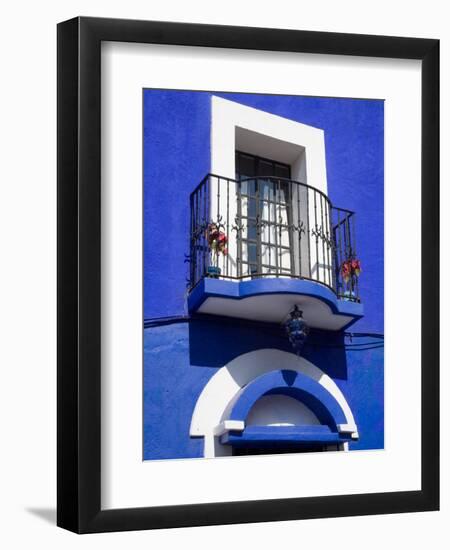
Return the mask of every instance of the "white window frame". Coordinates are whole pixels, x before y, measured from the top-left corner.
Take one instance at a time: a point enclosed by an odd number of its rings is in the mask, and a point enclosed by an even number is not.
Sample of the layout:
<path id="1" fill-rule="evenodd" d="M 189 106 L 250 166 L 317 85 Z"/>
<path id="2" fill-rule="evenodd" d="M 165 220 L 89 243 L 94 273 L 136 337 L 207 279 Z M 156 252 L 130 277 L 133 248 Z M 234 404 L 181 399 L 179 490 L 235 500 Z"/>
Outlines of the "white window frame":
<path id="1" fill-rule="evenodd" d="M 226 178 L 235 179 L 236 172 L 235 157 L 236 150 L 278 161 L 291 166 L 291 179 L 305 183 L 327 195 L 327 180 L 324 130 L 213 95 L 211 99 L 211 173 Z M 330 278 L 325 271 L 332 268 L 325 265 L 325 258 L 315 258 L 315 248 L 311 245 L 311 267 L 317 270 L 312 277 L 325 281 Z M 235 240 L 231 238 L 228 247 L 228 265 L 232 267 L 228 274 L 237 277 L 237 249 Z M 229 214 L 231 221 L 237 217 L 237 204 L 230 200 Z M 211 200 L 211 219 L 217 219 L 217 201 Z M 217 180 L 212 178 L 211 197 L 217 196 L 214 186 L 218 185 Z M 224 196 L 219 207 L 223 212 L 226 208 L 226 196 Z M 313 212 L 310 212 L 310 219 L 313 219 Z"/>

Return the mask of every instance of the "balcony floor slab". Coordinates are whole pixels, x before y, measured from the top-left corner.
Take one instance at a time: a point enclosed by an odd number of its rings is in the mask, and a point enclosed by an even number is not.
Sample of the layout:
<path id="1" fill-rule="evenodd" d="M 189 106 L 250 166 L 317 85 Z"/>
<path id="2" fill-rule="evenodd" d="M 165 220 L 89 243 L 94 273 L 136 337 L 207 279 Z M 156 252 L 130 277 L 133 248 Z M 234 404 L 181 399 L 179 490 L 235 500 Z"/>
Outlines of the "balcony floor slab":
<path id="1" fill-rule="evenodd" d="M 288 318 L 289 312 L 297 305 L 303 312 L 303 317 L 311 328 L 336 331 L 346 329 L 363 316 L 363 307 L 361 303 L 339 299 L 333 291 L 327 286 L 315 281 L 282 277 L 265 277 L 256 279 L 238 281 L 210 278 L 204 278 L 192 289 L 188 297 L 188 308 L 190 313 L 200 313 L 275 323 L 281 323 Z"/>

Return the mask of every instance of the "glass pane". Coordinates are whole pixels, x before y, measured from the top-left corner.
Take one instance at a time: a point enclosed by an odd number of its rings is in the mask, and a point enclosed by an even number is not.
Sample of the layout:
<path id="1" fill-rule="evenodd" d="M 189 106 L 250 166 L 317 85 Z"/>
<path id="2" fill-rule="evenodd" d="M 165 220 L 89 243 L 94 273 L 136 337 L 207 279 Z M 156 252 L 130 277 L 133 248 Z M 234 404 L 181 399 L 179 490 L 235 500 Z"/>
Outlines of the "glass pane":
<path id="1" fill-rule="evenodd" d="M 272 180 L 266 179 L 261 179 L 263 180 L 259 180 L 259 193 L 260 199 L 267 201 L 269 200 L 273 201 L 274 199 L 274 185 Z"/>
<path id="2" fill-rule="evenodd" d="M 256 181 L 252 179 L 249 180 L 241 181 L 240 186 L 240 191 L 243 196 L 255 196 L 256 192 Z"/>
<path id="3" fill-rule="evenodd" d="M 256 263 L 257 259 L 257 246 L 256 244 L 248 243 L 247 246 L 248 261 L 252 263 Z"/>
<path id="4" fill-rule="evenodd" d="M 290 270 L 291 266 L 291 258 L 290 251 L 285 249 L 281 249 L 281 267 L 285 270 Z"/>
<path id="5" fill-rule="evenodd" d="M 247 212 L 243 211 L 243 214 L 249 216 L 247 217 L 251 217 L 256 218 L 257 210 L 256 203 L 256 199 L 252 198 L 250 198 L 249 200 L 248 198 Z"/>
<path id="6" fill-rule="evenodd" d="M 288 227 L 283 226 L 279 226 L 278 239 L 278 244 L 283 245 L 281 246 L 289 247 L 290 245 L 289 235 L 289 231 Z"/>
<path id="7" fill-rule="evenodd" d="M 276 217 L 276 207 L 275 203 L 271 202 L 264 201 L 260 201 L 260 211 L 261 219 L 265 221 L 269 221 L 273 223 L 275 221 Z"/>
<path id="8" fill-rule="evenodd" d="M 238 163 L 238 167 L 239 179 L 242 179 L 252 177 L 256 175 L 255 168 L 255 161 L 254 157 L 242 154 L 238 154 L 237 157 Z"/>
<path id="9" fill-rule="evenodd" d="M 273 163 L 262 160 L 259 161 L 259 166 L 258 175 L 261 176 L 273 176 L 274 174 Z"/>
<path id="10" fill-rule="evenodd" d="M 246 262 L 242 262 L 242 273 L 243 275 L 247 275 L 250 274 L 250 267 Z"/>
<path id="11" fill-rule="evenodd" d="M 290 167 L 285 165 L 275 164 L 274 171 L 274 175 L 280 177 L 289 179 L 290 177 Z"/>
<path id="12" fill-rule="evenodd" d="M 274 246 L 262 245 L 261 250 L 261 259 L 262 263 L 268 265 L 272 266 L 276 266 L 277 264 L 278 257 L 279 253 L 279 249 L 278 249 Z"/>
<path id="13" fill-rule="evenodd" d="M 261 228 L 261 238 L 262 242 L 273 244 L 275 244 L 276 240 L 276 226 L 273 224 L 268 224 Z"/>
<path id="14" fill-rule="evenodd" d="M 255 180 L 251 180 L 247 181 L 247 194 L 254 197 L 256 195 L 256 191 L 257 181 Z"/>
<path id="15" fill-rule="evenodd" d="M 275 211 L 276 215 L 275 220 L 277 224 L 286 225 L 288 224 L 288 215 L 287 206 L 282 204 L 278 204 Z"/>
<path id="16" fill-rule="evenodd" d="M 246 238 L 252 240 L 256 240 L 257 236 L 257 232 L 256 221 L 252 220 L 247 220 Z"/>
<path id="17" fill-rule="evenodd" d="M 276 183 L 276 201 L 279 203 L 284 204 L 288 202 L 289 198 L 289 194 L 288 185 L 284 183 L 280 182 L 280 180 L 279 179 Z"/>
<path id="18" fill-rule="evenodd" d="M 240 180 L 239 189 L 241 197 L 240 210 L 243 229 L 239 236 L 242 240 L 240 245 L 242 266 L 242 274 L 250 276 L 261 273 L 268 273 L 289 275 L 291 269 L 291 262 L 289 230 L 287 226 L 291 216 L 289 203 L 290 199 L 290 184 L 277 178 L 290 179 L 290 168 L 274 161 L 266 160 L 244 153 L 236 153 L 236 167 Z M 257 219 L 262 222 L 257 226 Z"/>

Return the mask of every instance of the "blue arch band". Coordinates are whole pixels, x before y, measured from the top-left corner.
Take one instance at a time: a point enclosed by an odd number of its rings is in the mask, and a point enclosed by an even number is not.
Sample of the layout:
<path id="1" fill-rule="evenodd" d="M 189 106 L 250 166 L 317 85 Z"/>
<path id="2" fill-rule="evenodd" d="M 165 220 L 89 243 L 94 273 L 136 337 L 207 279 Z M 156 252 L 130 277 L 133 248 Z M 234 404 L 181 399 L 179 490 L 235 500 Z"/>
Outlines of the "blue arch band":
<path id="1" fill-rule="evenodd" d="M 327 425 L 332 430 L 337 431 L 337 426 L 347 422 L 344 412 L 334 397 L 320 384 L 311 378 L 301 373 L 291 370 L 279 370 L 262 375 L 240 390 L 230 412 L 229 419 L 245 421 L 251 409 L 260 398 L 266 395 L 284 395 L 292 397 L 302 402 L 312 410 L 322 424 Z"/>
<path id="2" fill-rule="evenodd" d="M 267 395 L 284 395 L 292 397 L 300 401 L 310 408 L 320 421 L 322 425 L 302 426 L 248 426 L 241 432 L 228 432 L 221 436 L 221 443 L 238 447 L 243 446 L 265 447 L 277 444 L 295 446 L 300 446 L 306 444 L 337 444 L 347 441 L 351 438 L 351 434 L 339 434 L 337 426 L 347 422 L 345 415 L 341 407 L 334 397 L 320 384 L 308 376 L 293 370 L 281 370 L 268 373 L 259 377 L 240 390 L 236 397 L 229 413 L 229 420 L 245 421 L 251 409 L 260 398 Z"/>

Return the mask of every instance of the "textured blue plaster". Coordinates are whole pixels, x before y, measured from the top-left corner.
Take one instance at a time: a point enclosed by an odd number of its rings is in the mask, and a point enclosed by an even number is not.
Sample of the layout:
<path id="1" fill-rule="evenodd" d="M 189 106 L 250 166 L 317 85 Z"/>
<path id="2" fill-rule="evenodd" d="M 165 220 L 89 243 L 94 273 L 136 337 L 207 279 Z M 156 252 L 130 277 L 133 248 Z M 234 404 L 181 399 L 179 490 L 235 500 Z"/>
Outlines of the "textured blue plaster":
<path id="1" fill-rule="evenodd" d="M 352 343 L 348 345 L 347 349 L 321 347 L 323 346 L 338 345 L 339 336 L 336 340 L 331 339 L 326 333 L 322 332 L 316 337 L 310 339 L 319 345 L 308 344 L 304 349 L 302 355 L 330 376 L 335 382 L 344 395 L 354 415 L 359 435 L 359 440 L 350 444 L 350 450 L 363 449 L 379 449 L 384 447 L 384 352 L 383 341 L 378 338 L 369 337 L 355 338 Z M 341 336 L 341 344 L 345 343 Z"/>
<path id="2" fill-rule="evenodd" d="M 189 195 L 210 168 L 211 93 L 192 92 L 144 90 L 144 319 L 186 314 L 186 296 L 189 265 L 186 261 L 189 250 Z M 357 211 L 357 247 L 363 270 L 359 281 L 365 316 L 350 327 L 353 332 L 384 332 L 383 228 L 384 101 L 236 94 L 215 94 L 225 98 L 320 128 L 325 129 L 328 188 L 329 195 L 334 205 Z M 202 457 L 203 439 L 189 437 L 189 425 L 196 400 L 208 380 L 222 366 L 242 353 L 268 347 L 292 351 L 282 329 L 276 326 L 256 327 L 220 319 L 200 321 L 146 329 L 144 335 L 144 459 Z M 344 335 L 313 331 L 302 354 L 335 380 L 352 408 L 360 435 L 360 441 L 350 443 L 350 449 L 376 449 L 384 446 L 384 401 L 383 350 L 376 338 L 359 338 L 354 341 L 367 345 L 354 348 L 329 347 L 344 344 Z"/>
<path id="3" fill-rule="evenodd" d="M 144 318 L 167 316 L 183 313 L 185 306 L 186 280 L 189 274 L 189 265 L 186 260 L 189 253 L 190 210 L 189 195 L 201 180 L 210 170 L 210 122 L 211 114 L 210 95 L 205 93 L 152 91 L 144 89 L 144 297 Z"/>
<path id="4" fill-rule="evenodd" d="M 196 401 L 204 386 L 216 369 L 209 367 L 197 369 L 191 367 L 189 359 L 189 327 L 185 323 L 144 331 L 144 458 L 158 459 L 203 456 L 203 440 L 189 437 L 190 421 Z"/>

